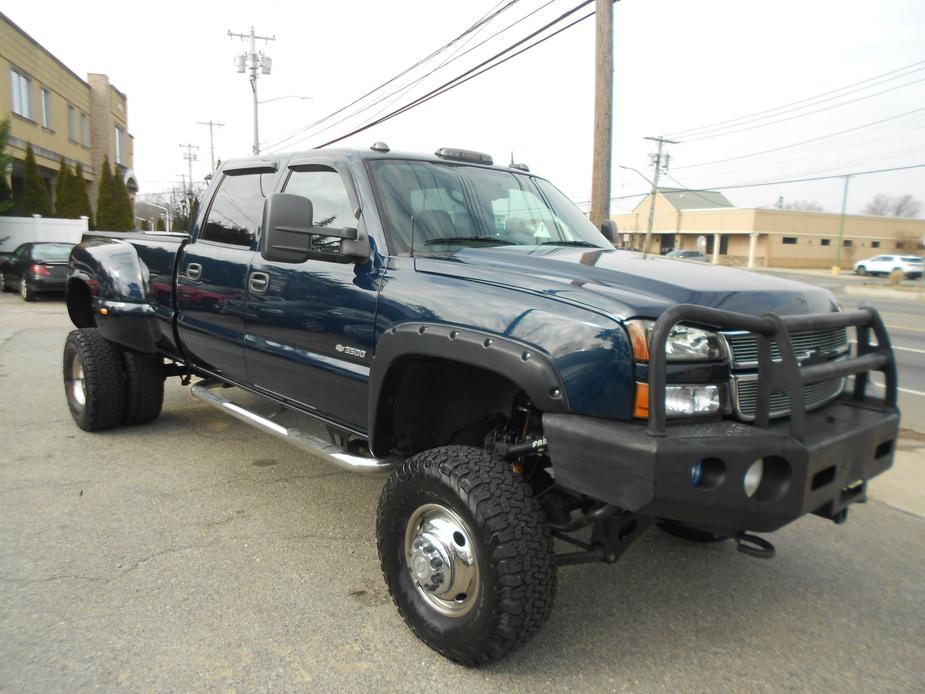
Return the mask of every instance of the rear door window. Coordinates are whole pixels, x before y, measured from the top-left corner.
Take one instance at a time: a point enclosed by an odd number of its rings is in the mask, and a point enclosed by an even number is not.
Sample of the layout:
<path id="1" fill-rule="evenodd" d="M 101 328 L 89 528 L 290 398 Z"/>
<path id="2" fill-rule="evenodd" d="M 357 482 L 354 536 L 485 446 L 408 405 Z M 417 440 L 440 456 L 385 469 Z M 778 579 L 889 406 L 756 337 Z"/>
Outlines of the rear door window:
<path id="1" fill-rule="evenodd" d="M 224 177 L 214 195 L 207 219 L 198 240 L 232 245 L 250 248 L 257 237 L 262 217 L 264 200 L 268 194 L 272 192 L 272 182 L 274 174 L 244 174 Z"/>

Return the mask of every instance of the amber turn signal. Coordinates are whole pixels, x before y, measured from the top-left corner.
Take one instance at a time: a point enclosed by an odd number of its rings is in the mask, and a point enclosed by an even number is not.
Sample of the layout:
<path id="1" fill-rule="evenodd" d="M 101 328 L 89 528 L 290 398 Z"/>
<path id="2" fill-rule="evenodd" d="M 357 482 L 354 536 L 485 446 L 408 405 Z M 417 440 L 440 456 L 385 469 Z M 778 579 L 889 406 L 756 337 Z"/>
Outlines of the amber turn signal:
<path id="1" fill-rule="evenodd" d="M 636 392 L 634 412 L 634 417 L 647 419 L 649 415 L 649 387 L 648 383 L 636 382 Z"/>

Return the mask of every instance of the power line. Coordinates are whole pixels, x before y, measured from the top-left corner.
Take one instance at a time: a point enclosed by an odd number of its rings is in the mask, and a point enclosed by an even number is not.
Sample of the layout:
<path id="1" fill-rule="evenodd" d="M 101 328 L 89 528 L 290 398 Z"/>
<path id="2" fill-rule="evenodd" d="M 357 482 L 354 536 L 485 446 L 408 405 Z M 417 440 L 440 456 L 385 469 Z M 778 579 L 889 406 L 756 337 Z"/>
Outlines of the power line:
<path id="1" fill-rule="evenodd" d="M 894 128 L 887 133 L 867 138 L 859 139 L 850 133 L 813 145 L 798 147 L 799 151 L 790 151 L 784 150 L 744 161 L 712 165 L 703 169 L 699 168 L 695 171 L 686 171 L 686 176 L 710 176 L 714 178 L 718 175 L 729 173 L 740 173 L 745 170 L 759 168 L 765 170 L 771 167 L 790 163 L 809 158 L 818 158 L 834 151 L 860 148 L 875 142 L 903 138 L 909 133 L 922 134 L 922 123 L 913 121 L 902 127 Z M 925 116 L 924 112 L 918 115 L 919 120 Z M 847 164 L 839 162 L 842 166 Z"/>
<path id="2" fill-rule="evenodd" d="M 317 148 L 325 147 L 364 131 L 418 106 L 450 90 L 455 88 L 484 73 L 501 65 L 528 50 L 532 49 L 593 15 L 593 11 L 568 24 L 549 35 L 535 42 L 495 63 L 490 64 L 494 60 L 535 37 L 595 0 L 585 0 L 579 4 L 549 23 L 469 70 L 462 73 L 451 80 L 400 108 L 372 122 L 316 147 Z"/>
<path id="3" fill-rule="evenodd" d="M 519 0 L 512 0 L 500 8 L 491 10 L 463 32 L 453 39 L 407 68 L 345 105 L 310 124 L 277 139 L 266 146 L 269 148 L 276 148 L 338 115 L 391 84 L 442 53 L 473 32 L 479 29 L 516 4 Z M 376 105 L 397 92 L 393 92 L 387 96 L 363 108 L 347 117 L 354 116 Z M 554 0 L 549 0 L 544 7 Z M 510 28 L 513 24 L 504 29 Z"/>
<path id="4" fill-rule="evenodd" d="M 866 95 L 847 101 L 835 104 L 801 114 L 798 114 L 784 118 L 746 127 L 720 132 L 713 134 L 706 134 L 696 137 L 687 138 L 684 142 L 691 142 L 720 137 L 765 127 L 805 117 L 838 108 L 904 88 L 918 83 L 925 82 L 925 78 L 921 78 L 901 85 L 897 85 L 888 89 Z"/>
<path id="5" fill-rule="evenodd" d="M 871 127 L 916 113 L 925 111 L 925 107 L 922 107 L 889 117 L 843 130 L 825 135 L 786 145 L 737 156 L 677 167 L 674 167 L 678 170 L 697 168 L 758 156 L 815 142 L 831 138 L 866 128 Z"/>
<path id="6" fill-rule="evenodd" d="M 920 163 L 904 166 L 837 174 L 802 178 L 748 183 L 695 188 L 685 188 L 685 192 L 710 192 L 720 190 L 729 190 L 785 184 L 818 181 L 839 178 L 876 174 L 921 168 L 925 168 L 925 163 Z M 646 196 L 650 194 L 649 192 L 612 197 L 611 200 L 618 200 Z"/>
<path id="7" fill-rule="evenodd" d="M 776 107 L 748 114 L 731 119 L 684 130 L 670 132 L 669 135 L 677 137 L 684 136 L 692 136 L 702 131 L 728 125 L 737 124 L 746 119 L 767 114 L 772 114 L 783 109 L 800 104 L 806 104 L 820 98 L 839 93 L 857 86 L 878 80 L 889 75 L 897 75 L 889 79 L 898 79 L 925 68 L 925 59 L 848 85 Z M 907 71 L 911 71 L 901 75 L 895 74 Z"/>

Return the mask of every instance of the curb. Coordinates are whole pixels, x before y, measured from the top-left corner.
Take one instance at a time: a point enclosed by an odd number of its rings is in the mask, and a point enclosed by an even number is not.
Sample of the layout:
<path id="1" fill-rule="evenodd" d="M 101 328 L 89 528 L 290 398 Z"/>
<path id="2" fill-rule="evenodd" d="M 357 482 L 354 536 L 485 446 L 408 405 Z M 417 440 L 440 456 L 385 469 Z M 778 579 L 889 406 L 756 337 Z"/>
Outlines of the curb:
<path id="1" fill-rule="evenodd" d="M 844 287 L 845 293 L 870 297 L 884 298 L 908 301 L 916 301 L 921 302 L 925 301 L 925 291 L 913 291 L 907 292 L 889 288 L 880 288 L 868 286 L 853 286 L 849 285 Z"/>

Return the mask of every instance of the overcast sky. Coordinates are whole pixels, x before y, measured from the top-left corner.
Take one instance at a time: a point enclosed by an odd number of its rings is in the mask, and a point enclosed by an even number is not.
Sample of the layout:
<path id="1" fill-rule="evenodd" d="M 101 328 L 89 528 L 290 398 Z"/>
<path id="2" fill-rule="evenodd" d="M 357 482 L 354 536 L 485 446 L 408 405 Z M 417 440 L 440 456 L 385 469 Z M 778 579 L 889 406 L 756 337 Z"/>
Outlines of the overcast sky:
<path id="1" fill-rule="evenodd" d="M 651 175 L 644 136 L 679 132 L 782 106 L 890 72 L 879 85 L 866 83 L 811 108 L 779 114 L 781 119 L 852 100 L 856 102 L 778 124 L 671 146 L 673 176 L 688 187 L 714 187 L 895 167 L 925 162 L 925 80 L 925 26 L 925 1 L 887 0 L 866 3 L 843 0 L 623 0 L 615 6 L 614 197 L 642 193 L 648 185 L 636 174 L 616 168 L 621 163 Z M 497 0 L 377 2 L 356 0 L 285 2 L 52 2 L 6 4 L 2 11 L 80 75 L 103 71 L 129 98 L 129 128 L 135 139 L 135 168 L 143 194 L 169 189 L 186 169 L 180 143 L 200 145 L 193 178 L 201 179 L 208 171 L 209 129 L 195 123 L 212 119 L 227 124 L 214 133 L 218 159 L 249 155 L 252 141 L 251 95 L 246 76 L 235 73 L 233 58 L 245 45 L 226 36 L 228 30 L 276 36 L 276 41 L 259 47 L 273 58 L 273 73 L 258 80 L 260 100 L 289 95 L 312 96 L 312 100 L 283 99 L 260 106 L 260 139 L 269 144 L 334 111 L 433 52 L 503 3 Z M 431 152 L 444 145 L 487 151 L 502 163 L 513 156 L 553 181 L 577 202 L 589 199 L 593 116 L 594 27 L 592 18 L 437 99 L 342 143 L 363 148 L 381 139 L 397 150 Z M 289 141 L 284 149 L 307 149 L 346 132 L 398 97 L 395 106 L 429 91 L 573 7 L 579 0 L 557 0 L 465 56 L 460 54 L 548 1 L 520 0 L 475 35 L 403 79 L 417 78 L 459 49 L 457 59 L 407 91 L 303 141 Z M 835 180 L 727 190 L 735 205 L 758 206 L 807 198 L 837 212 L 844 182 Z M 911 193 L 925 201 L 924 168 L 852 179 L 848 210 L 857 213 L 877 193 Z M 697 166 L 842 132 L 850 132 L 796 148 L 704 166 Z M 638 197 L 613 201 L 614 212 L 631 208 Z"/>

